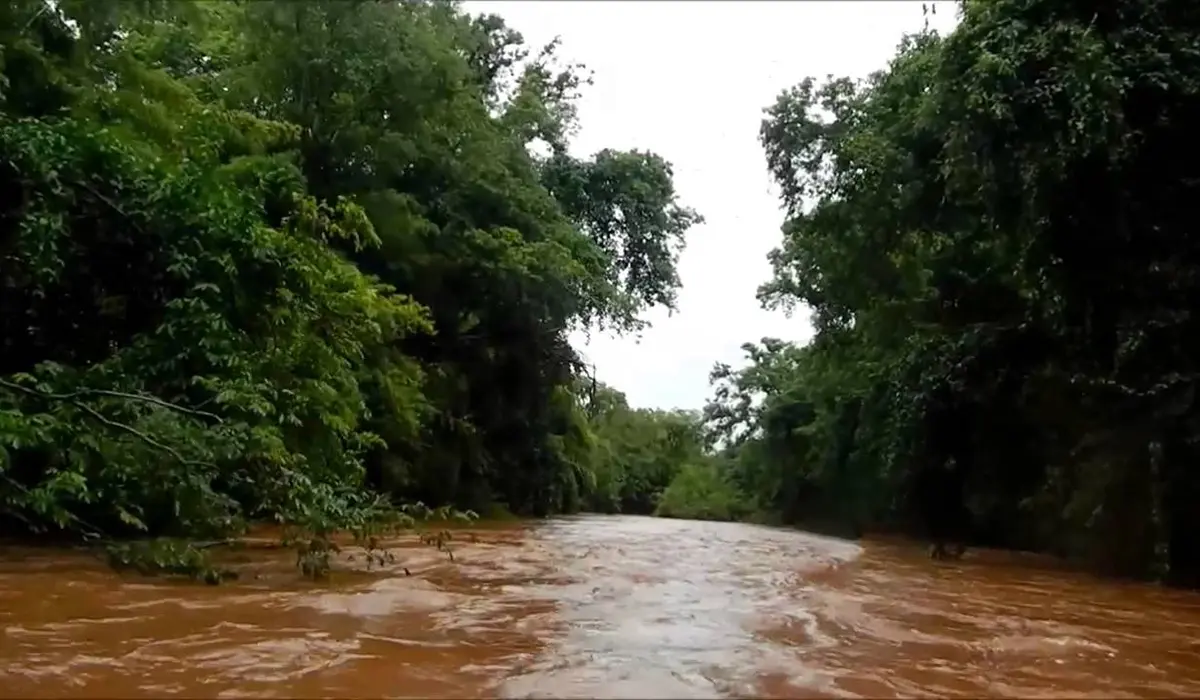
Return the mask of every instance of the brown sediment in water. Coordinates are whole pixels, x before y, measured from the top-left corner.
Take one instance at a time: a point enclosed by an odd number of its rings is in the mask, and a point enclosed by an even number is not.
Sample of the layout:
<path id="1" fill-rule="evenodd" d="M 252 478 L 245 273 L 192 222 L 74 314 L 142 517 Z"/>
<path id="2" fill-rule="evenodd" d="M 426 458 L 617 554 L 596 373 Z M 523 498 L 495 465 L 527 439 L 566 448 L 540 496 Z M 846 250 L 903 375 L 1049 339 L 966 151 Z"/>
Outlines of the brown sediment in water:
<path id="1" fill-rule="evenodd" d="M 338 571 L 326 585 L 303 582 L 290 551 L 262 545 L 223 554 L 247 573 L 236 583 L 214 588 L 117 575 L 83 554 L 8 548 L 0 558 L 0 697 L 411 697 L 1053 697 L 1179 697 L 1200 695 L 1200 595 L 1137 584 L 1113 582 L 1063 570 L 1038 557 L 974 551 L 963 562 L 932 563 L 919 545 L 890 541 L 856 543 L 759 526 L 628 517 L 589 516 L 473 530 L 455 538 L 455 562 L 412 537 L 387 542 L 397 561 L 372 574 Z"/>

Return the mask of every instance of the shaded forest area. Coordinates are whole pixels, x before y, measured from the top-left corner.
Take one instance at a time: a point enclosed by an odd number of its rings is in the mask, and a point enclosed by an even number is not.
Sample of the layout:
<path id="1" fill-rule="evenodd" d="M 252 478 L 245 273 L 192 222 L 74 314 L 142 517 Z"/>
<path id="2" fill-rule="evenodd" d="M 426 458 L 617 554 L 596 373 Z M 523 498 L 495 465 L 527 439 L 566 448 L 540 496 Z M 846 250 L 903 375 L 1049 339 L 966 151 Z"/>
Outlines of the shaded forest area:
<path id="1" fill-rule="evenodd" d="M 636 410 L 589 372 L 566 339 L 578 327 L 637 332 L 645 309 L 675 304 L 677 255 L 700 215 L 676 199 L 669 163 L 651 153 L 606 151 L 581 160 L 568 152 L 586 69 L 557 59 L 557 44 L 532 48 L 498 17 L 465 15 L 454 2 L 103 0 L 10 0 L 0 11 L 0 285 L 0 523 L 6 531 L 106 538 L 223 536 L 268 518 L 320 532 L 363 528 L 383 513 L 421 503 L 531 516 L 582 510 L 776 521 L 851 535 L 880 530 L 1077 557 L 1104 571 L 1200 586 L 1200 418 L 1196 405 L 1200 240 L 1188 238 L 1198 180 L 1188 115 L 1200 116 L 1200 6 L 1180 0 L 1120 0 L 1095 6 L 1052 0 L 967 0 L 950 35 L 926 31 L 907 37 L 887 68 L 865 79 L 805 79 L 768 108 L 760 136 L 787 218 L 760 300 L 767 308 L 808 311 L 815 335 L 804 346 L 771 339 L 747 345 L 744 367 L 716 366 L 713 398 L 702 412 Z"/>
<path id="2" fill-rule="evenodd" d="M 808 307 L 816 336 L 803 347 L 768 339 L 746 346 L 746 368 L 717 367 L 715 397 L 705 414 L 727 458 L 727 481 L 787 522 L 821 524 L 835 531 L 898 530 L 975 544 L 1053 552 L 1086 560 L 1101 571 L 1200 585 L 1200 414 L 1196 402 L 1200 333 L 1200 237 L 1194 235 L 1200 193 L 1192 118 L 1200 116 L 1200 6 L 1180 0 L 1124 0 L 1095 4 L 1042 0 L 966 0 L 956 30 L 944 37 L 928 31 L 906 38 L 888 67 L 866 79 L 806 80 L 779 96 L 761 127 L 761 141 L 787 211 L 783 244 L 770 255 L 775 275 L 760 288 L 759 298 L 767 308 Z"/>
<path id="3" fill-rule="evenodd" d="M 670 165 L 652 153 L 605 150 L 581 161 L 567 153 L 585 70 L 556 59 L 556 46 L 530 47 L 497 16 L 467 16 L 454 3 L 345 0 L 214 2 L 143 0 L 13 0 L 0 7 L 0 191 L 0 523 L 6 532 L 96 538 L 227 536 L 258 520 L 276 520 L 319 534 L 362 528 L 382 513 L 417 503 L 530 516 L 583 509 L 648 513 L 675 471 L 665 462 L 701 448 L 695 416 L 630 409 L 621 396 L 591 378 L 566 339 L 575 327 L 637 331 L 645 308 L 673 305 L 679 281 L 674 267 L 686 233 L 701 217 L 676 200 Z"/>

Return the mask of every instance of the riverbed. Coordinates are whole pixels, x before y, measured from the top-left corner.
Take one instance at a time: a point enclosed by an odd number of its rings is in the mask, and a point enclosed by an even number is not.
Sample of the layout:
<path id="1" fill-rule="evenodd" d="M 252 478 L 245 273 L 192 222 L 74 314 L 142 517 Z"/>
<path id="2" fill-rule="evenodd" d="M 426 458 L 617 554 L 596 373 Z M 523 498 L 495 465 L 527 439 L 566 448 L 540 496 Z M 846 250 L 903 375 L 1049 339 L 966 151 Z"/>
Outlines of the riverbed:
<path id="1" fill-rule="evenodd" d="M 1200 594 L 1105 580 L 1063 569 L 1037 557 L 975 551 L 959 562 L 932 562 L 917 543 L 852 542 L 770 527 L 622 516 L 582 516 L 456 532 L 454 559 L 409 537 L 389 544 L 397 561 L 371 573 L 338 570 L 327 584 L 306 583 L 294 569 L 294 553 L 266 548 L 241 552 L 241 580 L 215 588 L 116 574 L 85 556 L 37 550 L 7 550 L 0 560 L 0 697 L 470 698 L 990 697 L 1183 697 L 1200 695 Z"/>

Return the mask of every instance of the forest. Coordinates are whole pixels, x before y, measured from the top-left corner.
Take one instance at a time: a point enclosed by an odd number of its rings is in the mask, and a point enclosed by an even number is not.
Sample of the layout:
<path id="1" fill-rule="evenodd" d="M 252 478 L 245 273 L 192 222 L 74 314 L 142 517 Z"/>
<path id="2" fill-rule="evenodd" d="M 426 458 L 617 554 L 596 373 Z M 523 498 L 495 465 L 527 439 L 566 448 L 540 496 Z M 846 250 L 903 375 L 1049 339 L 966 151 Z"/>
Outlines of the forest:
<path id="1" fill-rule="evenodd" d="M 803 80 L 770 105 L 759 136 L 787 212 L 782 244 L 769 256 L 775 274 L 758 291 L 766 308 L 807 308 L 816 336 L 802 348 L 770 338 L 745 345 L 746 367 L 716 366 L 714 397 L 705 414 L 725 460 L 727 480 L 786 522 L 807 523 L 837 532 L 890 531 L 1068 556 L 1110 574 L 1161 578 L 1186 586 L 1200 586 L 1200 418 L 1196 397 L 1200 334 L 1193 312 L 1200 300 L 1200 238 L 1188 238 L 1198 199 L 1188 115 L 1200 116 L 1200 7 L 1176 0 L 1120 0 L 1092 5 L 1051 0 L 969 0 L 960 5 L 960 23 L 947 37 L 928 32 L 907 37 L 887 67 L 866 79 Z"/>
<path id="2" fill-rule="evenodd" d="M 0 10 L 0 531 L 49 539 L 215 538 L 270 520 L 316 532 L 361 531 L 387 514 L 440 505 L 464 515 L 537 517 L 582 511 L 775 522 L 852 536 L 881 531 L 1077 558 L 1102 571 L 1200 586 L 1200 486 L 1193 307 L 1200 301 L 1200 242 L 1186 239 L 1188 195 L 1200 182 L 1190 170 L 1186 118 L 1200 114 L 1200 8 L 1179 0 L 1119 0 L 1094 7 L 1057 0 L 964 0 L 955 31 L 908 35 L 887 67 L 867 78 L 804 78 L 767 108 L 759 137 L 787 217 L 758 298 L 766 308 L 806 314 L 816 333 L 804 346 L 769 338 L 746 344 L 744 365 L 713 368 L 711 402 L 697 411 L 636 409 L 583 362 L 567 339 L 574 329 L 637 334 L 648 308 L 675 306 L 678 258 L 701 215 L 676 196 L 670 164 L 652 152 L 604 150 L 583 158 L 570 152 L 587 68 L 561 60 L 557 43 L 537 48 L 496 15 L 470 15 L 450 1 L 301 0 L 10 0 Z"/>
<path id="3" fill-rule="evenodd" d="M 653 153 L 606 150 L 578 160 L 566 148 L 576 127 L 573 101 L 589 76 L 556 56 L 556 45 L 532 48 L 497 16 L 472 16 L 445 2 L 305 1 L 252 2 L 23 0 L 4 5 L 0 82 L 3 220 L 0 232 L 0 511 L 4 530 L 51 538 L 216 537 L 271 519 L 323 532 L 362 526 L 383 510 L 412 503 L 531 516 L 588 509 L 649 513 L 685 450 L 700 450 L 695 417 L 635 409 L 589 374 L 566 339 L 575 327 L 637 332 L 643 309 L 673 305 L 679 280 L 674 267 L 687 232 L 701 217 L 676 199 L 670 165 Z"/>

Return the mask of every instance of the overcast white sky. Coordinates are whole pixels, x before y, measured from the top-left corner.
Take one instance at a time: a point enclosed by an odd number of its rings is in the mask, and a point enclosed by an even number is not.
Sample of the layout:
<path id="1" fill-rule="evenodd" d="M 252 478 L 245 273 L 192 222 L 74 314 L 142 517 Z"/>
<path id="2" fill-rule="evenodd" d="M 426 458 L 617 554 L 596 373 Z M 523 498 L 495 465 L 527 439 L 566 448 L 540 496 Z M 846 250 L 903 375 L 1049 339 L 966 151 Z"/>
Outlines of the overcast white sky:
<path id="1" fill-rule="evenodd" d="M 547 0 L 465 2 L 468 11 L 500 14 L 536 48 L 561 35 L 563 59 L 585 63 L 595 74 L 580 103 L 581 130 L 572 148 L 576 156 L 588 156 L 603 148 L 652 150 L 673 163 L 680 200 L 704 214 L 707 223 L 691 231 L 679 267 L 682 283 L 677 314 L 654 310 L 646 316 L 654 325 L 640 337 L 577 337 L 575 345 L 597 367 L 599 379 L 624 392 L 634 407 L 701 408 L 710 394 L 707 378 L 714 361 L 742 364 L 741 343 L 770 336 L 803 342 L 812 333 L 803 313 L 790 318 L 760 309 L 755 290 L 771 274 L 765 255 L 779 243 L 782 216 L 757 138 L 763 110 L 784 89 L 811 75 L 863 76 L 886 65 L 904 33 L 920 30 L 924 20 L 920 1 L 686 2 Z M 940 1 L 930 24 L 945 32 L 954 26 L 955 7 Z"/>

